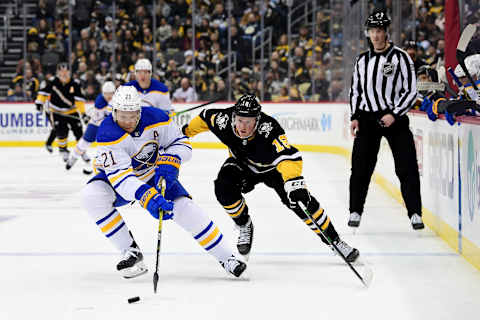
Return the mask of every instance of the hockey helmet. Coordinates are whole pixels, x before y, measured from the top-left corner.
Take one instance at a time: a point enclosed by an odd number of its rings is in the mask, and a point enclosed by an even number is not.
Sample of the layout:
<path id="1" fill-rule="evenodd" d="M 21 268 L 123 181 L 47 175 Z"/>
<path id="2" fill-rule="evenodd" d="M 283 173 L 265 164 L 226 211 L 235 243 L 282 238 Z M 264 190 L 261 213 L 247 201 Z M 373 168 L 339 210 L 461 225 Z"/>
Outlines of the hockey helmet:
<path id="1" fill-rule="evenodd" d="M 102 94 L 110 93 L 114 93 L 116 89 L 114 83 L 111 81 L 107 81 L 103 84 L 102 89 Z"/>
<path id="2" fill-rule="evenodd" d="M 386 30 L 389 25 L 391 24 L 391 20 L 386 13 L 382 10 L 376 10 L 371 14 L 369 15 L 365 23 L 365 26 L 367 29 L 372 28 L 382 28 Z"/>
<path id="3" fill-rule="evenodd" d="M 152 72 L 152 66 L 151 62 L 147 59 L 139 59 L 135 64 L 135 68 L 134 66 L 135 72 L 136 72 L 140 70 L 146 70 Z"/>
<path id="4" fill-rule="evenodd" d="M 62 62 L 58 64 L 56 70 L 57 72 L 62 70 L 66 70 L 69 71 L 69 66 L 66 62 Z"/>
<path id="5" fill-rule="evenodd" d="M 261 110 L 261 106 L 256 96 L 252 94 L 244 94 L 243 96 L 239 98 L 239 99 L 234 106 L 234 111 L 235 115 L 239 116 L 248 117 L 259 117 Z"/>
<path id="6" fill-rule="evenodd" d="M 428 65 L 423 65 L 418 69 L 417 74 L 417 76 L 422 75 L 424 74 L 428 76 L 430 80 L 434 82 L 438 82 L 438 75 L 437 71 L 430 66 Z"/>
<path id="7" fill-rule="evenodd" d="M 120 86 L 115 92 L 112 99 L 111 104 L 114 114 L 116 110 L 122 111 L 141 111 L 141 98 L 137 90 L 134 86 Z"/>

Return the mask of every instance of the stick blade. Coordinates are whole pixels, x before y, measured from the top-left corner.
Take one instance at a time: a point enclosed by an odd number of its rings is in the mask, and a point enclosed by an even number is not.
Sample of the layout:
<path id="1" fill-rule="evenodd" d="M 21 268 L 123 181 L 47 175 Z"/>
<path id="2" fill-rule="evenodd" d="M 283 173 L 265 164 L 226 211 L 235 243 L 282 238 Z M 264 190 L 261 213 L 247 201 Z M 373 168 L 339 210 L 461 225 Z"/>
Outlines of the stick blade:
<path id="1" fill-rule="evenodd" d="M 461 36 L 457 45 L 457 51 L 465 52 L 469 43 L 476 31 L 476 25 L 472 24 L 468 24 L 465 28 L 461 35 Z"/>
<path id="2" fill-rule="evenodd" d="M 157 288 L 159 277 L 158 273 L 156 271 L 153 276 L 153 284 L 154 292 L 156 295 L 157 291 Z"/>
<path id="3" fill-rule="evenodd" d="M 369 288 L 373 280 L 373 271 L 370 265 L 370 263 L 360 256 L 353 264 L 357 267 L 357 270 L 359 274 L 360 274 L 362 278 L 362 282 L 366 288 Z"/>

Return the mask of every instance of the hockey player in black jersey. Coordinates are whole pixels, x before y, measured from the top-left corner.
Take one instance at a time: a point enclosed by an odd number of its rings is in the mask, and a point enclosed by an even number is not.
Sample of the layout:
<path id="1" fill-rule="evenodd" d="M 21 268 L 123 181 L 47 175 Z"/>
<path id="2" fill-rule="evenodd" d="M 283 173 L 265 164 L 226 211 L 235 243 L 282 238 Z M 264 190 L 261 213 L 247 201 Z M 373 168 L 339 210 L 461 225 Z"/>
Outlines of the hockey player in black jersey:
<path id="1" fill-rule="evenodd" d="M 215 193 L 218 201 L 233 220 L 240 231 L 236 247 L 243 256 L 248 257 L 252 245 L 254 228 L 245 199 L 242 195 L 253 190 L 256 184 L 263 183 L 267 186 L 274 189 L 283 203 L 291 209 L 310 228 L 327 244 L 326 240 L 322 238 L 320 232 L 299 206 L 297 202 L 302 202 L 330 241 L 336 245 L 349 262 L 355 261 L 359 255 L 359 251 L 341 240 L 329 218 L 314 196 L 309 193 L 302 175 L 302 157 L 298 150 L 288 143 L 284 130 L 276 120 L 261 111 L 261 107 L 255 95 L 243 95 L 234 106 L 226 109 L 211 109 L 203 111 L 188 124 L 181 129 L 187 137 L 192 137 L 199 133 L 210 130 L 214 134 L 229 148 L 230 157 L 224 162 L 215 181 Z"/>
<path id="2" fill-rule="evenodd" d="M 38 109 L 46 108 L 47 113 L 50 113 L 50 118 L 52 125 L 55 130 L 60 153 L 65 162 L 68 160 L 69 154 L 67 147 L 69 129 L 71 129 L 77 141 L 81 138 L 83 134 L 80 116 L 84 116 L 85 112 L 85 99 L 81 91 L 79 83 L 70 78 L 70 72 L 66 63 L 60 63 L 57 67 L 56 77 L 46 83 L 45 87 L 40 88 L 35 103 Z M 91 159 L 83 159 L 88 163 Z"/>

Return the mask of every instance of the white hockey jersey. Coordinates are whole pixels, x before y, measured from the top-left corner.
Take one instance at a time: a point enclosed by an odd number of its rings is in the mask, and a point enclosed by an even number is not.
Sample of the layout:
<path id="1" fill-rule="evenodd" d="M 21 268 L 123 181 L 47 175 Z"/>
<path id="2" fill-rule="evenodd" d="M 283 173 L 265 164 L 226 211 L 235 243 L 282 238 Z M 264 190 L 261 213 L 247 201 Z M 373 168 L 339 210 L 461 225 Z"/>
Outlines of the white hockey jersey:
<path id="1" fill-rule="evenodd" d="M 123 85 L 128 86 L 133 86 L 136 88 L 145 104 L 161 109 L 165 111 L 170 115 L 174 110 L 172 106 L 170 98 L 170 94 L 167 86 L 158 80 L 152 78 L 151 81 L 150 87 L 146 89 L 141 88 L 137 80 L 133 80 Z"/>
<path id="2" fill-rule="evenodd" d="M 126 200 L 135 200 L 135 194 L 139 187 L 154 177 L 158 155 L 165 153 L 178 156 L 183 163 L 191 158 L 192 149 L 189 140 L 166 113 L 159 109 L 151 107 L 142 107 L 140 121 L 135 131 L 130 134 L 121 128 L 113 119 L 112 115 L 107 116 L 100 126 L 97 135 L 98 148 L 94 164 L 98 170 L 104 171 L 110 183 L 115 190 L 119 194 Z"/>

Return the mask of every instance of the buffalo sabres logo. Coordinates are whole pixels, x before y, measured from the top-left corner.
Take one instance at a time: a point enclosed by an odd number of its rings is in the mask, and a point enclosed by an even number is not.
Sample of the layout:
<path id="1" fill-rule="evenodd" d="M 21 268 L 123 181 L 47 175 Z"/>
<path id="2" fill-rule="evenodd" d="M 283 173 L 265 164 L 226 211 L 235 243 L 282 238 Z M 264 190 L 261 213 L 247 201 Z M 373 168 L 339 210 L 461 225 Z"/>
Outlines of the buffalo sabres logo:
<path id="1" fill-rule="evenodd" d="M 258 130 L 259 134 L 265 134 L 266 139 L 267 138 L 272 130 L 273 128 L 271 122 L 270 122 L 263 123 L 260 125 Z"/>
<path id="2" fill-rule="evenodd" d="M 218 125 L 219 129 L 224 130 L 227 125 L 229 118 L 230 117 L 226 114 L 222 115 L 223 114 L 219 114 L 216 120 L 216 124 Z"/>
<path id="3" fill-rule="evenodd" d="M 145 169 L 151 167 L 155 165 L 158 157 L 159 145 L 157 141 L 152 140 L 146 142 L 140 149 L 132 158 L 132 167 L 137 171 Z"/>
<path id="4" fill-rule="evenodd" d="M 394 71 L 394 67 L 393 63 L 385 62 L 382 68 L 383 75 L 386 77 L 392 76 Z"/>

